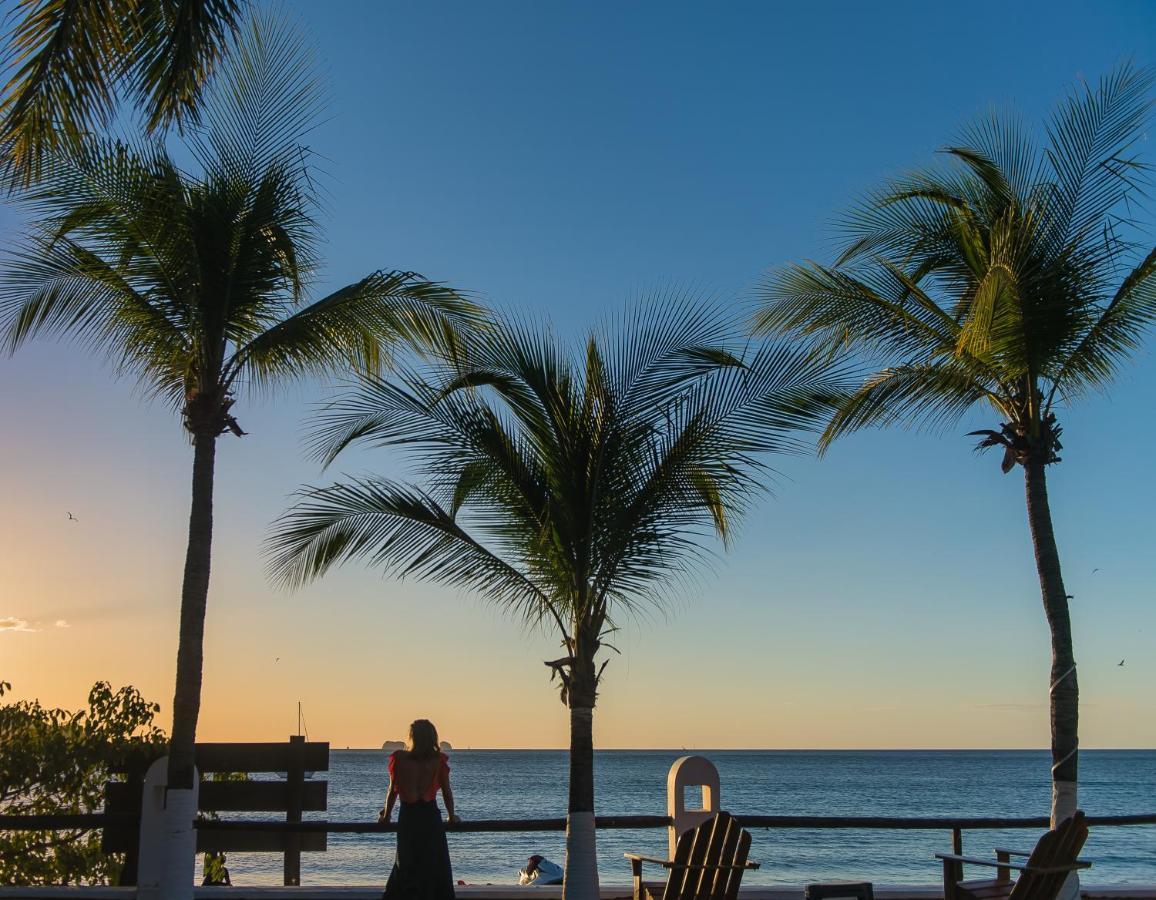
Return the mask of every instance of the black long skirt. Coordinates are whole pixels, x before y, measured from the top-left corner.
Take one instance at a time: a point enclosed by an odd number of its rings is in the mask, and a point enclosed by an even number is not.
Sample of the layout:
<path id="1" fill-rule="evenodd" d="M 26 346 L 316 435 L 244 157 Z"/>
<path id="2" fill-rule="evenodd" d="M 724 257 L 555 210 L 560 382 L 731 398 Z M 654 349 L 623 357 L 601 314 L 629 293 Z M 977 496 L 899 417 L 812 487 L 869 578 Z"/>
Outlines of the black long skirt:
<path id="1" fill-rule="evenodd" d="M 415 803 L 401 803 L 399 809 L 395 860 L 383 896 L 384 900 L 454 900 L 454 886 L 447 841 L 439 807 L 435 800 Z"/>

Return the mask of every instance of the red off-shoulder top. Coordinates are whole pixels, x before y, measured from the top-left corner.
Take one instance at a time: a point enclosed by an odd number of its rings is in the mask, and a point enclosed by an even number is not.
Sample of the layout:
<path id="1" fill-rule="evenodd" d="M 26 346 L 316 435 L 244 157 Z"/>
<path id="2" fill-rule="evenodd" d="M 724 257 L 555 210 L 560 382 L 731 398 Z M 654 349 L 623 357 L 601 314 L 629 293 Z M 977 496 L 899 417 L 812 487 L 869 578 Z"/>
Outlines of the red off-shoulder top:
<path id="1" fill-rule="evenodd" d="M 408 797 L 403 795 L 399 789 L 398 794 L 403 802 L 431 801 L 436 799 L 437 792 L 447 783 L 450 770 L 447 754 L 439 753 L 439 766 L 431 783 L 420 798 Z M 406 751 L 396 750 L 389 756 L 388 767 L 391 783 L 396 784 L 396 767 L 398 759 Z"/>

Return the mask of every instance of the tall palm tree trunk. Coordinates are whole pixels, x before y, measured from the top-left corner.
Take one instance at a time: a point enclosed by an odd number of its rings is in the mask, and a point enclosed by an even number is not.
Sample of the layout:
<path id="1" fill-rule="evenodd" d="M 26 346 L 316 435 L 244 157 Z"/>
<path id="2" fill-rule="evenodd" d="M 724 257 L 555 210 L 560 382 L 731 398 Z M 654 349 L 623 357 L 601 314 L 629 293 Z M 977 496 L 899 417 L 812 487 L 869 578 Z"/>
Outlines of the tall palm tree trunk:
<path id="1" fill-rule="evenodd" d="M 579 646 L 575 654 L 568 697 L 570 717 L 569 791 L 563 900 L 599 900 L 599 887 L 597 864 L 594 804 L 594 767 L 592 721 L 596 695 L 595 663 L 592 655 Z"/>
<path id="2" fill-rule="evenodd" d="M 593 708 L 570 706 L 570 737 L 569 794 L 568 813 L 594 812 L 593 748 L 592 729 Z"/>
<path id="3" fill-rule="evenodd" d="M 152 843 L 152 851 L 160 858 L 146 862 L 142 858 L 142 869 L 148 867 L 138 892 L 142 900 L 191 900 L 196 858 L 196 838 L 194 822 L 198 807 L 195 762 L 195 736 L 200 704 L 202 673 L 204 620 L 210 572 L 216 432 L 201 427 L 194 431 L 194 458 L 189 533 L 183 584 L 173 717 L 161 827 Z"/>
<path id="4" fill-rule="evenodd" d="M 1032 536 L 1045 613 L 1050 627 L 1052 652 L 1050 703 L 1052 766 L 1052 827 L 1073 814 L 1077 807 L 1078 740 L 1078 686 L 1067 597 L 1063 582 L 1048 500 L 1044 461 L 1033 459 L 1025 464 L 1026 495 L 1029 524 Z"/>
<path id="5" fill-rule="evenodd" d="M 168 769 L 168 788 L 186 790 L 193 788 L 195 739 L 199 712 L 202 681 L 204 625 L 210 574 L 213 519 L 212 515 L 217 435 L 206 429 L 194 435 L 194 458 L 188 542 L 182 589 L 179 644 Z"/>

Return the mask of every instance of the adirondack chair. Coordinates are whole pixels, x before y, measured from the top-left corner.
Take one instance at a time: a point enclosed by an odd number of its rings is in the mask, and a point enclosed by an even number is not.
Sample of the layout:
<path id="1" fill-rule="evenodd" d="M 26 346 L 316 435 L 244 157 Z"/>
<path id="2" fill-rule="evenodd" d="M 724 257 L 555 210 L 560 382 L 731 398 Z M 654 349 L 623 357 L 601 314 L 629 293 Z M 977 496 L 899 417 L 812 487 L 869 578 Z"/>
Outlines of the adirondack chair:
<path id="1" fill-rule="evenodd" d="M 677 842 L 674 860 L 663 860 L 625 853 L 631 863 L 634 887 L 634 900 L 735 900 L 744 870 L 759 868 L 759 864 L 747 861 L 752 838 L 731 815 L 720 811 L 713 818 L 682 834 Z M 667 882 L 643 882 L 642 877 L 643 862 L 656 863 L 667 870 Z"/>
<path id="2" fill-rule="evenodd" d="M 1088 826 L 1083 812 L 1077 812 L 1055 829 L 1044 834 L 1030 853 L 997 848 L 995 861 L 951 854 L 935 854 L 943 863 L 945 900 L 1055 900 L 1070 873 L 1091 867 L 1091 863 L 1077 858 L 1088 836 Z M 965 881 L 961 880 L 964 863 L 997 868 L 997 878 Z M 1015 882 L 1011 880 L 1011 870 L 1021 873 Z M 1013 862 L 1012 857 L 1028 858 L 1025 863 Z"/>

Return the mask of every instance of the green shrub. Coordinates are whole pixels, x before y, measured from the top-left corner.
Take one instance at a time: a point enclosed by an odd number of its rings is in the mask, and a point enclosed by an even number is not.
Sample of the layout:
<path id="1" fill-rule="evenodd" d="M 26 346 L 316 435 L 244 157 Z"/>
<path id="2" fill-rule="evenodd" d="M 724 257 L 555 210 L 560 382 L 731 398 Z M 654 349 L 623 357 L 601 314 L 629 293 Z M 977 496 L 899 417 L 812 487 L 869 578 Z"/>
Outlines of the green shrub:
<path id="1" fill-rule="evenodd" d="M 87 709 L 76 711 L 46 708 L 34 699 L 0 704 L 0 814 L 14 815 L 99 813 L 103 808 L 103 784 L 116 778 L 113 771 L 135 757 L 164 754 L 165 734 L 152 723 L 160 707 L 144 699 L 137 689 L 129 685 L 114 691 L 107 682 L 97 682 L 89 693 Z M 99 829 L 52 831 L 0 831 L 0 885 L 110 884 L 116 882 L 122 860 L 102 853 Z M 12 687 L 0 681 L 0 698 Z"/>

